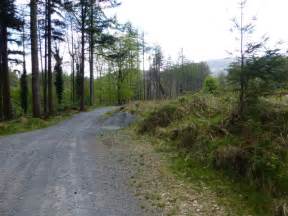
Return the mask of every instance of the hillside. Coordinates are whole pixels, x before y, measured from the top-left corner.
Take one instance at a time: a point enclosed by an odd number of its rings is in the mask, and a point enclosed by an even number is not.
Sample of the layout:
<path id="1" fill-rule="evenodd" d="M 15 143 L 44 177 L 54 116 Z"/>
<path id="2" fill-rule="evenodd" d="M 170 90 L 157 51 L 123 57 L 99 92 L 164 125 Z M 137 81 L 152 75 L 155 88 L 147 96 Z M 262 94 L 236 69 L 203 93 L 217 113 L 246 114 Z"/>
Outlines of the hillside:
<path id="1" fill-rule="evenodd" d="M 201 183 L 218 194 L 218 198 L 235 206 L 237 214 L 246 215 L 245 210 L 250 209 L 252 215 L 280 215 L 287 210 L 286 204 L 288 188 L 287 157 L 287 132 L 288 112 L 285 100 L 279 101 L 272 99 L 263 99 L 253 106 L 251 106 L 246 119 L 238 120 L 234 113 L 236 105 L 235 95 L 229 94 L 215 96 L 208 94 L 200 93 L 183 97 L 175 100 L 156 102 L 141 102 L 131 104 L 125 108 L 140 117 L 135 131 L 142 136 L 149 136 L 157 149 L 166 152 L 166 157 L 172 157 L 171 167 L 177 175 L 188 181 Z"/>

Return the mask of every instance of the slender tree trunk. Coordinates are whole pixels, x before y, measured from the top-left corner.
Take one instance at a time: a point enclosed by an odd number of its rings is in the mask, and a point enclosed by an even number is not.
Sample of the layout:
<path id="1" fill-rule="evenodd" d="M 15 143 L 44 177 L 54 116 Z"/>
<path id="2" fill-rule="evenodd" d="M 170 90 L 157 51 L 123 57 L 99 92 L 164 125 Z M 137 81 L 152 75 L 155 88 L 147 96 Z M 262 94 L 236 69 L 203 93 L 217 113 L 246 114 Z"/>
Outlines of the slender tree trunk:
<path id="1" fill-rule="evenodd" d="M 240 43 L 241 61 L 241 65 L 240 82 L 240 86 L 239 111 L 239 115 L 243 115 L 242 114 L 244 110 L 244 103 L 245 103 L 244 99 L 245 93 L 244 94 L 245 89 L 244 78 L 244 54 L 243 50 L 244 38 L 244 34 L 243 23 L 244 15 L 243 11 L 244 7 L 244 2 L 241 2 L 241 11 L 240 32 Z"/>
<path id="2" fill-rule="evenodd" d="M 72 72 L 71 76 L 72 76 L 71 80 L 72 84 L 71 82 L 71 87 L 72 95 L 71 93 L 72 98 L 72 102 L 74 105 L 75 101 L 75 58 L 73 53 L 72 60 Z"/>
<path id="3" fill-rule="evenodd" d="M 121 89 L 122 79 L 122 69 L 120 66 L 119 68 L 117 82 L 117 95 L 118 105 L 122 105 Z"/>
<path id="4" fill-rule="evenodd" d="M 84 93 L 85 88 L 84 83 L 85 80 L 84 79 L 85 73 L 84 75 L 85 65 L 85 8 L 84 3 L 82 0 L 81 9 L 81 46 L 81 55 L 80 72 L 81 81 L 80 92 L 80 111 L 84 111 L 85 107 L 84 102 L 84 97 L 85 91 Z"/>
<path id="5" fill-rule="evenodd" d="M 3 40 L 0 40 L 0 120 L 3 120 L 4 119 L 3 106 L 3 73 L 4 73 L 3 68 L 4 62 L 2 61 L 4 61 L 3 57 L 2 57 L 4 53 L 3 51 L 4 49 L 3 44 Z M 2 28 L 4 28 L 3 24 L 0 24 L 0 37 L 2 37 L 3 32 Z"/>
<path id="6" fill-rule="evenodd" d="M 48 58 L 48 113 L 51 114 L 53 113 L 53 86 L 52 81 L 53 83 L 52 70 L 52 28 L 51 19 L 52 9 L 51 0 L 48 0 L 47 5 L 47 34 Z"/>
<path id="7" fill-rule="evenodd" d="M 90 105 L 92 106 L 94 103 L 94 73 L 93 69 L 94 61 L 94 42 L 93 33 L 94 21 L 93 16 L 94 10 L 93 5 L 94 7 L 94 0 L 90 0 L 90 53 L 89 57 L 90 57 L 89 61 L 90 67 Z"/>
<path id="8" fill-rule="evenodd" d="M 0 121 L 3 120 L 3 79 L 2 75 L 3 73 L 2 68 L 2 64 L 0 61 Z M 0 55 L 0 59 L 2 59 L 1 54 Z M 0 44 L 0 48 L 1 50 L 1 46 Z M 1 45 L 1 41 L 0 43 Z"/>
<path id="9" fill-rule="evenodd" d="M 28 87 L 27 78 L 26 61 L 26 57 L 25 40 L 25 25 L 23 25 L 22 30 L 22 37 L 23 55 L 23 73 L 21 79 L 21 105 L 23 110 L 25 114 L 27 114 L 28 108 Z"/>
<path id="10" fill-rule="evenodd" d="M 71 30 L 70 35 L 71 33 L 71 50 L 69 50 L 69 51 L 71 58 L 72 62 L 71 60 L 71 72 L 72 70 L 71 77 L 71 101 L 74 106 L 75 102 L 75 59 L 74 44 L 74 40 L 73 27 L 73 23 L 71 18 L 70 22 L 70 26 Z M 70 41 L 68 40 L 67 39 L 68 43 L 68 48 L 69 46 Z"/>
<path id="11" fill-rule="evenodd" d="M 46 33 L 47 33 L 45 29 L 45 40 L 44 44 L 45 42 L 44 55 L 44 69 L 43 86 L 43 94 L 44 100 L 43 98 L 44 108 L 44 112 L 46 116 L 47 114 L 47 110 L 48 112 L 47 105 L 47 71 L 48 67 L 47 56 L 47 38 Z"/>
<path id="12" fill-rule="evenodd" d="M 37 26 L 37 0 L 31 0 L 30 5 L 31 9 L 30 13 L 31 19 L 31 52 L 32 72 L 32 97 L 33 103 L 32 108 L 34 117 L 40 117 L 40 97 L 39 76 L 39 72 L 38 51 L 38 47 Z"/>

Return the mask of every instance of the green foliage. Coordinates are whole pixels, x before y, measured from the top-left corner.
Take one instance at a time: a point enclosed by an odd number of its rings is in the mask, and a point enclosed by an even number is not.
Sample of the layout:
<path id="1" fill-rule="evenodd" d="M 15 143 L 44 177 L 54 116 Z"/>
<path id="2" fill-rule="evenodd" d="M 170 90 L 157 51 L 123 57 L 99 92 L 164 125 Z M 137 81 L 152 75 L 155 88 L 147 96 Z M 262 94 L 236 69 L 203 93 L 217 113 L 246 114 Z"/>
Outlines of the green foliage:
<path id="1" fill-rule="evenodd" d="M 110 73 L 94 81 L 95 90 L 95 93 L 94 93 L 96 100 L 97 103 L 100 104 L 110 105 L 114 105 L 118 103 L 118 98 L 117 77 L 117 73 Z M 123 72 L 125 75 L 119 87 L 120 87 L 119 91 L 121 100 L 122 101 L 126 103 L 137 98 L 139 95 L 139 89 L 142 85 L 142 83 L 139 83 L 142 78 L 141 72 L 139 70 L 135 69 L 130 69 L 132 70 L 124 70 Z"/>
<path id="2" fill-rule="evenodd" d="M 203 88 L 204 92 L 212 94 L 216 93 L 216 91 L 217 91 L 219 87 L 218 80 L 215 78 L 211 76 L 207 76 L 209 77 L 206 77 L 204 81 L 204 85 Z"/>
<path id="3" fill-rule="evenodd" d="M 253 56 L 247 59 L 242 69 L 240 64 L 236 63 L 232 64 L 229 70 L 228 79 L 234 86 L 243 96 L 241 100 L 242 105 L 247 108 L 254 101 L 258 100 L 259 97 L 263 96 L 267 96 L 274 93 L 277 90 L 282 89 L 287 86 L 288 76 L 288 63 L 287 58 L 279 54 L 277 50 L 268 50 L 264 55 L 259 57 Z"/>
<path id="4" fill-rule="evenodd" d="M 275 105 L 266 100 L 260 98 L 246 110 L 246 120 L 234 120 L 231 114 L 234 110 L 236 104 L 234 98 L 227 95 L 218 96 L 197 94 L 189 97 L 183 97 L 176 101 L 172 101 L 166 105 L 159 105 L 157 109 L 145 117 L 139 124 L 141 133 L 145 133 L 149 132 L 169 146 L 173 146 L 174 151 L 183 153 L 185 160 L 190 160 L 210 169 L 216 170 L 234 181 L 244 185 L 250 193 L 255 193 L 255 199 L 249 199 L 250 204 L 255 206 L 255 211 L 262 212 L 261 215 L 270 214 L 274 211 L 274 202 L 278 203 L 278 197 L 286 197 L 288 190 L 288 175 L 287 171 L 288 167 L 288 155 L 287 146 L 288 140 L 286 135 L 288 132 L 288 109 L 284 106 Z M 259 199 L 260 194 L 268 198 Z"/>

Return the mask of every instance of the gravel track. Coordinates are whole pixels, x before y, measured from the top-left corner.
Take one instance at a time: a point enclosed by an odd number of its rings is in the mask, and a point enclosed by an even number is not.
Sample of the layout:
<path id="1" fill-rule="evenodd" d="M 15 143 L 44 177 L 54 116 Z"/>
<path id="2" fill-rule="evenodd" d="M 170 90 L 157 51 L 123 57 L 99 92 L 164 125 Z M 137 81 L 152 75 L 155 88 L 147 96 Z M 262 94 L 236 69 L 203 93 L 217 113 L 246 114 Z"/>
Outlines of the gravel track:
<path id="1" fill-rule="evenodd" d="M 118 163 L 108 147 L 97 140 L 105 130 L 114 130 L 128 125 L 133 119 L 129 114 L 123 113 L 116 114 L 105 120 L 103 114 L 114 108 L 102 108 L 94 111 L 77 115 L 71 119 L 52 127 L 32 132 L 0 138 L 0 216 L 131 216 L 144 215 L 137 200 L 129 190 L 127 183 L 129 179 L 129 169 Z"/>

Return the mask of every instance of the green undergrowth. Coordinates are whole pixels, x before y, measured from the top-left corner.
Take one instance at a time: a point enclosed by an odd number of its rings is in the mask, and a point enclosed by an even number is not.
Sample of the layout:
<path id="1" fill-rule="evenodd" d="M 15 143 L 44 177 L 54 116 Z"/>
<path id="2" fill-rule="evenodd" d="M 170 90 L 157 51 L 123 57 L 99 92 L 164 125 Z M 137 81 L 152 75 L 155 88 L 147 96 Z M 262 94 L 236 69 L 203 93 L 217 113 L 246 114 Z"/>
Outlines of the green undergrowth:
<path id="1" fill-rule="evenodd" d="M 235 207 L 240 206 L 244 203 L 253 210 L 253 215 L 285 215 L 288 186 L 287 148 L 288 144 L 288 110 L 286 105 L 274 102 L 270 99 L 262 99 L 251 102 L 245 113 L 244 118 L 240 118 L 236 113 L 236 95 L 228 94 L 217 96 L 199 93 L 194 95 L 186 96 L 173 101 L 143 102 L 134 103 L 127 106 L 127 110 L 140 116 L 137 129 L 140 134 L 146 134 L 161 142 L 161 151 L 174 152 L 171 165 L 178 175 L 192 181 L 204 183 L 220 194 L 220 198 L 231 203 L 236 202 Z M 240 212 L 245 208 L 239 207 L 239 215 L 246 215 Z"/>
<path id="2" fill-rule="evenodd" d="M 65 110 L 67 111 L 60 112 L 48 118 L 34 118 L 30 116 L 24 116 L 14 120 L 10 121 L 0 122 L 0 136 L 9 135 L 36 130 L 39 129 L 49 127 L 69 118 L 70 117 L 74 114 L 78 113 L 78 111 L 72 110 Z"/>

